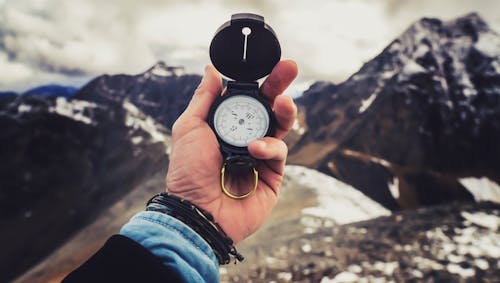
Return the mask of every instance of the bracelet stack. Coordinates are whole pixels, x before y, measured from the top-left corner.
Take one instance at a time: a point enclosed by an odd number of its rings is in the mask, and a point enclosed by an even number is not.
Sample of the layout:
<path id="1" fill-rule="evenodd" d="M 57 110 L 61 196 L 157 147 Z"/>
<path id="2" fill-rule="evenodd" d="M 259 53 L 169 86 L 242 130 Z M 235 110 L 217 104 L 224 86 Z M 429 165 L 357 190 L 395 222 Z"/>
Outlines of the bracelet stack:
<path id="1" fill-rule="evenodd" d="M 232 240 L 223 230 L 219 224 L 215 221 L 213 216 L 209 213 L 189 202 L 166 192 L 162 192 L 154 196 L 148 201 L 146 211 L 155 211 L 163 213 L 173 217 L 179 220 L 188 226 L 196 232 L 210 245 L 220 264 L 228 264 L 231 260 L 231 255 L 236 260 L 241 262 L 244 258 L 241 254 L 239 254 L 233 244 Z"/>

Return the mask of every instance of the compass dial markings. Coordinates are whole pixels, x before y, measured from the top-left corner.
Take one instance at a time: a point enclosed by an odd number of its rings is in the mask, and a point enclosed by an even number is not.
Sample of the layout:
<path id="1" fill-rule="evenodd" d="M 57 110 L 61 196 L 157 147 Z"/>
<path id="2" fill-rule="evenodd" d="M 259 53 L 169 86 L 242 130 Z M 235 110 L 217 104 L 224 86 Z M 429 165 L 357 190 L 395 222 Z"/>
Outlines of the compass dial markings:
<path id="1" fill-rule="evenodd" d="M 214 116 L 214 121 L 215 129 L 220 138 L 229 144 L 240 147 L 247 146 L 250 141 L 264 137 L 269 127 L 269 117 L 266 108 L 256 99 L 252 97 L 244 95 L 235 95 L 222 102 L 217 109 Z"/>

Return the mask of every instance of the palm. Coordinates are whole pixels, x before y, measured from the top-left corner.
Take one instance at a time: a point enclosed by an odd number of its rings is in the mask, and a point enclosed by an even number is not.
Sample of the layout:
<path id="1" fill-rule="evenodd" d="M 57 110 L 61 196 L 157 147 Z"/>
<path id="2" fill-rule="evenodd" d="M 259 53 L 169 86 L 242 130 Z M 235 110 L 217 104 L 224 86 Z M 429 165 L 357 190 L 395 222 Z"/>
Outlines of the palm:
<path id="1" fill-rule="evenodd" d="M 255 195 L 242 200 L 234 200 L 223 194 L 220 188 L 220 171 L 223 165 L 223 158 L 219 150 L 217 140 L 212 130 L 205 121 L 190 121 L 189 123 L 176 125 L 183 128 L 179 136 L 174 131 L 174 144 L 170 159 L 171 164 L 176 166 L 169 169 L 167 177 L 167 186 L 170 192 L 195 203 L 202 208 L 212 213 L 236 243 L 255 231 L 269 214 L 277 201 L 277 191 L 282 179 L 282 175 L 270 169 L 269 165 L 262 161 L 259 167 L 259 182 Z M 244 189 L 254 185 L 248 182 L 240 184 Z M 232 217 L 238 214 L 238 218 Z M 239 234 L 234 231 L 241 231 Z M 187 186 L 183 184 L 191 184 Z"/>

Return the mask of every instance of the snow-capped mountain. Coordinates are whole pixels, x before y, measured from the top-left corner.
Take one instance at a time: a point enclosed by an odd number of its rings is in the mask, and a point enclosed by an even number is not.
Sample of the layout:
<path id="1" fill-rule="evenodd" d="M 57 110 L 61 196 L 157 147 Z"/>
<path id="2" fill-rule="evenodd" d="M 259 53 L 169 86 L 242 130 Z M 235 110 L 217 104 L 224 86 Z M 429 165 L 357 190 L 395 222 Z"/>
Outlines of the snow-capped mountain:
<path id="1" fill-rule="evenodd" d="M 500 183 L 500 101 L 500 36 L 494 31 L 475 13 L 445 23 L 436 19 L 422 19 L 413 25 L 394 41 L 379 55 L 365 65 L 345 82 L 338 85 L 322 82 L 316 83 L 297 100 L 299 107 L 299 118 L 289 139 L 290 151 L 289 162 L 320 169 L 354 186 L 370 197 L 391 209 L 415 207 L 448 202 L 452 200 L 472 200 L 474 196 L 461 184 L 460 179 L 465 177 L 488 178 L 495 183 Z"/>
<path id="2" fill-rule="evenodd" d="M 170 129 L 177 118 L 186 107 L 194 92 L 201 80 L 201 76 L 192 74 L 185 74 L 183 68 L 167 66 L 164 62 L 160 62 L 145 72 L 137 75 L 104 75 L 96 78 L 83 87 L 75 96 L 76 99 L 91 101 L 97 103 L 120 103 L 126 99 L 147 115 L 153 117 L 157 122 Z"/>
<path id="3" fill-rule="evenodd" d="M 166 129 L 144 114 L 127 100 L 115 105 L 103 104 L 61 97 L 47 97 L 35 95 L 21 95 L 2 100 L 0 104 L 0 146 L 4 162 L 0 162 L 0 226 L 9 228 L 3 230 L 0 236 L 2 255 L 0 259 L 0 281 L 7 281 L 13 276 L 33 264 L 57 246 L 70 235 L 93 219 L 103 209 L 131 190 L 148 176 L 159 170 L 166 168 L 169 136 Z"/>

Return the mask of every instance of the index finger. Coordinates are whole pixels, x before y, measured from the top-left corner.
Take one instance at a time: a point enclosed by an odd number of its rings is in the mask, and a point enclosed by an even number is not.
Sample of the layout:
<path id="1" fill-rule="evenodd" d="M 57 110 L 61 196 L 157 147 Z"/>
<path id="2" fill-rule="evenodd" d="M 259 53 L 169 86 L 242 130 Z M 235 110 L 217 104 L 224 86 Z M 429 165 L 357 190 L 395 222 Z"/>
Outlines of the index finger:
<path id="1" fill-rule="evenodd" d="M 220 95 L 222 86 L 222 81 L 220 76 L 214 66 L 210 65 L 205 67 L 205 73 L 201 82 L 197 89 L 195 91 L 191 100 L 186 109 L 182 115 L 189 117 L 197 117 L 203 120 L 205 120 L 208 114 L 210 108 L 215 99 Z"/>
<path id="2" fill-rule="evenodd" d="M 277 63 L 273 69 L 271 73 L 266 79 L 262 85 L 260 89 L 261 94 L 273 105 L 275 97 L 283 93 L 285 90 L 297 76 L 298 72 L 297 64 L 291 60 L 284 60 Z"/>

